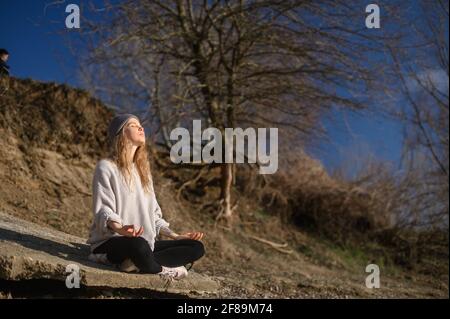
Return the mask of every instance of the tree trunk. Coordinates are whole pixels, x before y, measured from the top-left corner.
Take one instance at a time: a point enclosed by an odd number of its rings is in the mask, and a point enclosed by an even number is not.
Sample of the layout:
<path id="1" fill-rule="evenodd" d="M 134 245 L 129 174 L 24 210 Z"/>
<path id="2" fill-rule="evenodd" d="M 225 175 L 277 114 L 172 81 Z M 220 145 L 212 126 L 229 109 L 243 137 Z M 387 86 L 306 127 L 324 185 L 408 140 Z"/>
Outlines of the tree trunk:
<path id="1" fill-rule="evenodd" d="M 221 174 L 222 180 L 221 189 L 222 211 L 222 216 L 226 219 L 229 224 L 232 216 L 231 199 L 231 191 L 233 179 L 233 167 L 234 163 L 224 163 L 221 167 Z"/>

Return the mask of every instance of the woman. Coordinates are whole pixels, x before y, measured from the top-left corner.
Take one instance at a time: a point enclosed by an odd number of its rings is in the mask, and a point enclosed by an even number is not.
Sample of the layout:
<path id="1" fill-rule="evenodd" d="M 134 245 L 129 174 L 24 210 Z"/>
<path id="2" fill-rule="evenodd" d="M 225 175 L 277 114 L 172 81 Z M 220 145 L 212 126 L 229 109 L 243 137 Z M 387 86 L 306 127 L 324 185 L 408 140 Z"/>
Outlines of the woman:
<path id="1" fill-rule="evenodd" d="M 91 260 L 119 265 L 122 271 L 156 274 L 167 276 L 171 279 L 181 279 L 187 275 L 187 269 L 183 266 L 190 264 L 202 257 L 205 252 L 202 242 L 203 232 L 192 232 L 180 235 L 172 231 L 169 227 L 169 223 L 162 218 L 162 213 L 155 196 L 147 152 L 145 146 L 145 136 L 144 131 L 137 116 L 130 114 L 122 114 L 114 117 L 111 122 L 108 129 L 108 138 L 110 149 L 110 155 L 105 159 L 99 161 L 95 169 L 93 181 L 93 208 L 94 218 L 88 242 L 91 246 Z M 157 235 L 164 235 L 174 240 L 154 240 Z"/>

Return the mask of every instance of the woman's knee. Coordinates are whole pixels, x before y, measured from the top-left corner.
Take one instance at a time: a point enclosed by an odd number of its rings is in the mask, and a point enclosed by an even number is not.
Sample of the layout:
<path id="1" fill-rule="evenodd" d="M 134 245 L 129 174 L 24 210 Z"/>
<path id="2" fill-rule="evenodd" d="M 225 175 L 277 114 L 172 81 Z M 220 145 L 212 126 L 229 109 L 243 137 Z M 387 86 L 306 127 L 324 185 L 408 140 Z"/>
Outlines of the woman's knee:
<path id="1" fill-rule="evenodd" d="M 175 241 L 176 245 L 178 245 L 184 247 L 188 247 L 190 248 L 186 251 L 189 251 L 189 258 L 194 260 L 194 261 L 199 259 L 204 256 L 205 252 L 205 248 L 202 242 L 198 240 L 190 239 L 182 239 L 180 240 Z"/>
<path id="2" fill-rule="evenodd" d="M 205 255 L 205 249 L 204 245 L 201 241 L 195 240 L 193 240 L 192 244 L 194 248 L 195 252 L 195 258 L 198 259 L 199 259 Z"/>
<path id="3" fill-rule="evenodd" d="M 131 252 L 141 255 L 151 253 L 151 249 L 149 244 L 145 238 L 141 237 L 129 237 L 130 245 L 129 247 Z"/>

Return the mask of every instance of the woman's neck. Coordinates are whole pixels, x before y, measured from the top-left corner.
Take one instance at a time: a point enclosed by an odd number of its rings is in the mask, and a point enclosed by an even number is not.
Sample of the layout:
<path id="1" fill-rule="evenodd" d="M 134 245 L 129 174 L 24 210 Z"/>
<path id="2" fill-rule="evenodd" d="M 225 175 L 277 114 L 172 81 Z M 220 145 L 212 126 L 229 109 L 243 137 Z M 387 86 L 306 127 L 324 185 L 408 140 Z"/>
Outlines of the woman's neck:
<path id="1" fill-rule="evenodd" d="M 131 165 L 135 164 L 134 163 L 134 156 L 137 149 L 137 146 L 132 145 L 127 154 L 127 162 Z"/>

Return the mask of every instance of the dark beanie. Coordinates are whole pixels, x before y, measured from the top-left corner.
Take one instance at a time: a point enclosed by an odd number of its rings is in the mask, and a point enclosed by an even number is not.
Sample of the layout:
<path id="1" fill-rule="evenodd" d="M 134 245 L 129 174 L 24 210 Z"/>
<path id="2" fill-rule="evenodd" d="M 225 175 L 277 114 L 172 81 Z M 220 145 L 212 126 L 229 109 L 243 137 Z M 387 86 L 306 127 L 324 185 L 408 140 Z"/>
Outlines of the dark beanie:
<path id="1" fill-rule="evenodd" d="M 108 128 L 108 140 L 111 144 L 114 138 L 117 134 L 118 134 L 125 124 L 130 118 L 134 118 L 140 121 L 138 117 L 132 114 L 119 114 L 121 115 L 116 115 L 111 121 Z"/>

